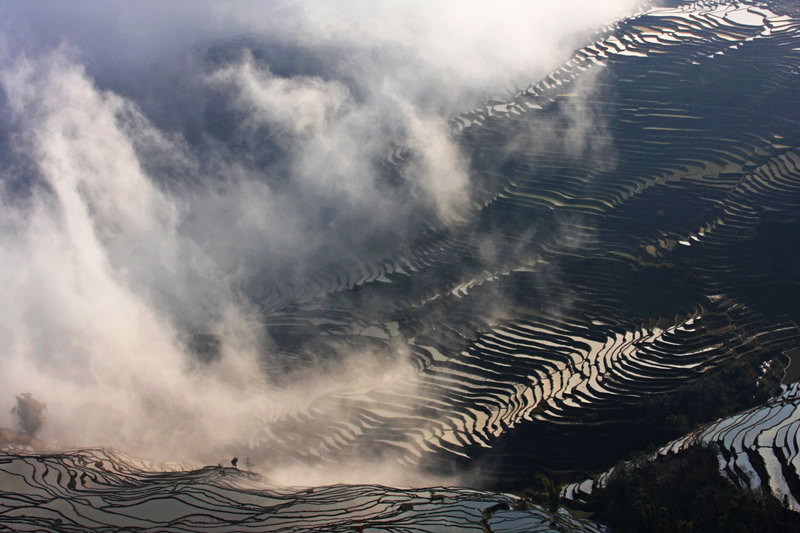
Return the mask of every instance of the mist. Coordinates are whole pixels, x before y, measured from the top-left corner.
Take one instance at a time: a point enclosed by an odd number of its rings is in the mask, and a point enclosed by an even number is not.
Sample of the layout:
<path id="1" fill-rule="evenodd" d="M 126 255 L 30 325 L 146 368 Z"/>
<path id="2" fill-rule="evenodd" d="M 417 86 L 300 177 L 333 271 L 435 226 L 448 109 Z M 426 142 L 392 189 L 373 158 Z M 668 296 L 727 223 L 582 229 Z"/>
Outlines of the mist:
<path id="1" fill-rule="evenodd" d="M 38 437 L 57 446 L 110 446 L 149 458 L 217 463 L 230 451 L 256 449 L 270 425 L 332 391 L 366 391 L 402 380 L 413 384 L 416 371 L 401 341 L 385 353 L 346 351 L 324 368 L 312 365 L 282 380 L 273 341 L 265 329 L 270 313 L 311 285 L 318 294 L 334 289 L 336 273 L 394 257 L 424 231 L 469 220 L 474 200 L 469 155 L 460 149 L 447 120 L 495 96 L 505 96 L 530 85 L 563 62 L 593 31 L 634 9 L 634 1 L 396 2 L 307 2 L 11 2 L 0 5 L 0 195 L 0 299 L 0 426 L 14 427 L 15 396 L 26 392 L 47 405 L 47 418 Z M 293 484 L 353 481 L 406 484 L 411 476 L 392 467 L 308 469 L 288 464 L 281 474 L 272 467 L 274 479 Z M 583 148 L 583 133 L 568 141 Z M 385 164 L 400 156 L 403 165 Z"/>

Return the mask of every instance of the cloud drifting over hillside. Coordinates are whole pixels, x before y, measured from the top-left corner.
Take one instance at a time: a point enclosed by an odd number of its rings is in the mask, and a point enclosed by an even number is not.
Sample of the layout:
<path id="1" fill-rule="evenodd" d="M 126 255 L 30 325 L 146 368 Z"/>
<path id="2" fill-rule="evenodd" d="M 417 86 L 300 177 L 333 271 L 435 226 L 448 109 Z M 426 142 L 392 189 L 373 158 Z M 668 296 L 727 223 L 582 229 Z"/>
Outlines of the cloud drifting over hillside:
<path id="1" fill-rule="evenodd" d="M 10 426 L 14 395 L 26 391 L 49 405 L 43 436 L 68 445 L 110 445 L 151 456 L 207 460 L 229 443 L 252 441 L 266 423 L 303 404 L 298 398 L 363 384 L 366 377 L 346 362 L 327 377 L 311 370 L 290 386 L 269 386 L 270 346 L 254 296 L 268 289 L 286 293 L 309 277 L 383 258 L 407 245 L 425 227 L 447 225 L 470 216 L 469 158 L 448 133 L 447 118 L 490 97 L 527 85 L 553 69 L 596 27 L 614 20 L 635 6 L 633 1 L 505 2 L 307 2 L 27 2 L 0 6 L 0 154 L 3 186 L 0 219 L 0 339 L 4 347 L 0 360 L 0 425 Z M 197 332 L 213 336 L 215 344 L 208 358 L 195 346 Z M 376 374 L 409 373 L 400 347 L 392 365 Z M 404 166 L 384 164 L 397 152 L 409 160 Z"/>

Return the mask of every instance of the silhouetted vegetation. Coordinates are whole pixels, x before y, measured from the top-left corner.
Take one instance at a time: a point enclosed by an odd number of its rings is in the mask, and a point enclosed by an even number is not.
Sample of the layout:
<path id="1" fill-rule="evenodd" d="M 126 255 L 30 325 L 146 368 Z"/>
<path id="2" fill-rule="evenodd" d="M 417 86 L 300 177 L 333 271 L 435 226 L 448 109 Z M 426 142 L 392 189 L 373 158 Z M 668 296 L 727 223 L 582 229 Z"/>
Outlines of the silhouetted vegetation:
<path id="1" fill-rule="evenodd" d="M 561 504 L 561 484 L 547 476 L 542 474 L 535 477 L 532 486 L 525 489 L 520 493 L 524 502 L 531 502 L 545 508 L 551 512 L 557 512 Z"/>
<path id="2" fill-rule="evenodd" d="M 800 515 L 789 510 L 777 499 L 769 494 L 756 493 L 739 488 L 720 475 L 715 453 L 712 449 L 694 448 L 683 453 L 645 462 L 627 470 L 620 468 L 604 489 L 595 492 L 590 503 L 594 520 L 607 525 L 615 532 L 641 532 L 657 533 L 690 532 L 723 532 L 727 533 L 800 531 Z"/>
<path id="3" fill-rule="evenodd" d="M 18 417 L 18 423 L 21 430 L 27 436 L 32 437 L 36 435 L 45 422 L 46 418 L 47 408 L 45 404 L 34 399 L 31 394 L 27 392 L 16 396 L 17 405 L 10 411 Z"/>
<path id="4" fill-rule="evenodd" d="M 682 386 L 670 394 L 651 396 L 644 400 L 641 414 L 632 421 L 631 433 L 642 436 L 645 448 L 653 448 L 685 434 L 705 423 L 760 404 L 777 393 L 781 377 L 781 369 L 774 364 L 766 374 L 760 377 L 757 362 L 738 360 L 711 374 L 705 375 L 696 381 Z"/>

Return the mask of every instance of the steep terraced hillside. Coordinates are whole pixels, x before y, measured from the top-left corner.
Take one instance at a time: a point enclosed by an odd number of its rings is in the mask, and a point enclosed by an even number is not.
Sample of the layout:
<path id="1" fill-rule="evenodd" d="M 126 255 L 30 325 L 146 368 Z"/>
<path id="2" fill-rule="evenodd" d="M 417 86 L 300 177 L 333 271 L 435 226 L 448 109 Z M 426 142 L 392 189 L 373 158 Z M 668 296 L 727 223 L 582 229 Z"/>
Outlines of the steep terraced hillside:
<path id="1" fill-rule="evenodd" d="M 543 470 L 564 475 L 607 468 L 643 443 L 631 426 L 646 402 L 738 364 L 757 369 L 775 365 L 800 345 L 800 125 L 800 10 L 792 0 L 662 2 L 606 28 L 550 75 L 521 92 L 452 118 L 452 134 L 470 160 L 471 208 L 450 225 L 427 222 L 421 237 L 380 260 L 355 267 L 326 265 L 291 284 L 263 285 L 252 296 L 271 342 L 270 375 L 284 383 L 308 369 L 333 367 L 342 354 L 356 354 L 380 370 L 369 378 L 304 397 L 295 410 L 276 419 L 253 421 L 261 435 L 229 451 L 250 458 L 268 480 L 272 465 L 306 468 L 367 460 L 443 473 L 466 472 L 486 488 L 521 488 Z M 222 467 L 193 470 L 146 464 L 100 449 L 47 456 L 11 449 L 0 457 L 0 523 L 18 530 L 99 531 L 130 527 L 168 531 L 237 530 L 422 531 L 441 529 L 508 531 L 547 530 L 554 519 L 562 531 L 594 531 L 592 524 L 539 510 L 517 511 L 518 499 L 497 493 L 445 488 L 403 490 L 373 486 L 327 486 L 307 490 L 271 487 L 264 478 Z M 784 394 L 765 405 L 703 427 L 659 451 L 666 454 L 696 445 L 718 445 L 722 471 L 742 485 L 764 484 L 800 511 L 797 385 Z M 403 165 L 414 164 L 413 152 L 400 148 L 384 162 L 387 175 L 401 179 Z M 568 486 L 565 496 L 577 499 L 605 478 Z"/>
<path id="2" fill-rule="evenodd" d="M 800 440 L 800 383 L 794 383 L 779 396 L 760 406 L 714 422 L 663 446 L 650 459 L 680 453 L 693 447 L 706 447 L 715 450 L 718 456 L 720 473 L 741 487 L 753 490 L 764 488 L 794 511 L 800 511 L 800 457 L 798 453 Z M 584 501 L 590 497 L 593 491 L 603 488 L 620 467 L 615 467 L 594 478 L 567 485 L 562 492 L 567 500 Z"/>
<path id="3" fill-rule="evenodd" d="M 800 76 L 800 21 L 791 3 L 694 2 L 654 8 L 612 26 L 551 75 L 512 98 L 454 118 L 454 133 L 472 161 L 475 209 L 452 229 L 433 227 L 412 247 L 354 274 L 334 274 L 294 290 L 264 294 L 261 304 L 268 330 L 277 343 L 288 368 L 313 363 L 321 354 L 344 346 L 379 352 L 409 353 L 417 372 L 390 379 L 376 388 L 334 393 L 309 401 L 307 408 L 272 424 L 257 447 L 299 463 L 336 462 L 346 455 L 383 455 L 406 465 L 451 463 L 476 467 L 497 480 L 546 469 L 592 468 L 611 463 L 625 451 L 625 426 L 643 399 L 669 391 L 736 360 L 767 361 L 798 345 L 798 249 L 794 228 L 800 215 Z M 281 428 L 310 427 L 314 437 L 303 443 L 283 442 Z M 413 155 L 398 150 L 389 165 L 401 165 Z"/>

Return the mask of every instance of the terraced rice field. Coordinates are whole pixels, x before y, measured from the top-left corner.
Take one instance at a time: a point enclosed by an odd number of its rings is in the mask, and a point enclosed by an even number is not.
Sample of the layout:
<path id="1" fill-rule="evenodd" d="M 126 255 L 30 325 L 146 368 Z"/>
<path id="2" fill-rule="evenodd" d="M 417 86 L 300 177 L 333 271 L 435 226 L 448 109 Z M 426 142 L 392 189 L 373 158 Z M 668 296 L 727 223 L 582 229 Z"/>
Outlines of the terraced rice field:
<path id="1" fill-rule="evenodd" d="M 566 471 L 607 467 L 626 452 L 626 426 L 643 399 L 668 392 L 742 358 L 770 361 L 800 346 L 800 249 L 796 230 L 800 212 L 800 14 L 795 2 L 698 1 L 648 9 L 603 30 L 559 69 L 523 91 L 452 119 L 452 133 L 469 156 L 474 185 L 472 210 L 447 229 L 432 222 L 417 243 L 371 264 L 316 272 L 293 285 L 265 286 L 254 296 L 287 376 L 343 349 L 407 355 L 412 371 L 390 374 L 383 382 L 322 394 L 282 419 L 265 421 L 263 434 L 246 451 L 257 464 L 337 465 L 351 457 L 377 457 L 404 467 L 424 467 L 444 471 L 468 467 L 495 486 L 546 469 Z M 24 529 L 61 519 L 61 532 L 116 524 L 196 531 L 229 523 L 275 531 L 294 523 L 296 530 L 428 531 L 428 526 L 482 529 L 482 520 L 493 531 L 533 531 L 552 520 L 542 511 L 512 512 L 513 498 L 487 492 L 447 489 L 402 490 L 369 486 L 334 486 L 302 491 L 266 487 L 263 479 L 225 468 L 167 472 L 108 452 L 89 451 L 57 456 L 0 455 L 0 476 L 14 476 L 18 496 L 0 505 L 0 519 Z M 766 483 L 777 495 L 800 501 L 796 386 L 768 405 L 716 423 L 667 446 L 662 454 L 693 445 L 718 443 L 723 471 L 742 484 Z M 386 161 L 387 173 L 394 173 L 414 156 L 400 149 Z M 591 526 L 562 515 L 563 530 L 592 531 Z M 592 481 L 567 488 L 570 499 L 592 488 Z M 289 438 L 302 426 L 304 439 Z M 22 518 L 36 506 L 35 518 Z"/>
<path id="2" fill-rule="evenodd" d="M 800 484 L 800 465 L 798 431 L 800 424 L 800 383 L 795 383 L 778 396 L 764 405 L 721 419 L 661 447 L 651 459 L 660 456 L 679 453 L 695 446 L 710 447 L 717 451 L 721 474 L 741 487 L 754 490 L 764 487 L 795 511 L 800 511 L 798 499 Z M 618 467 L 615 467 L 593 478 L 570 484 L 565 487 L 562 494 L 568 500 L 583 501 L 595 490 L 605 486 Z"/>
<path id="3" fill-rule="evenodd" d="M 0 502 L 0 526 L 15 531 L 160 531 L 165 532 L 234 531 L 357 531 L 366 532 L 491 531 L 508 533 L 540 531 L 597 532 L 601 530 L 585 521 L 575 519 L 565 512 L 553 515 L 537 509 L 514 511 L 516 497 L 470 490 L 439 487 L 403 490 L 377 486 L 340 485 L 309 488 L 272 487 L 260 476 L 230 468 L 208 467 L 197 470 L 187 470 L 177 465 L 159 465 L 143 462 L 106 450 L 84 450 L 56 455 L 0 455 L 0 487 L 14 494 L 5 494 Z"/>
<path id="4" fill-rule="evenodd" d="M 619 433 L 643 397 L 664 393 L 742 357 L 774 358 L 798 344 L 800 309 L 796 306 L 798 250 L 794 229 L 800 206 L 799 98 L 800 22 L 791 3 L 696 2 L 648 10 L 608 28 L 551 75 L 509 99 L 454 118 L 453 131 L 470 157 L 476 186 L 473 212 L 451 230 L 433 226 L 414 246 L 357 272 L 329 274 L 287 296 L 276 289 L 261 300 L 267 326 L 290 367 L 313 361 L 320 346 L 357 346 L 382 351 L 407 348 L 417 371 L 372 389 L 336 393 L 311 401 L 306 409 L 272 425 L 262 444 L 270 453 L 305 464 L 336 462 L 344 455 L 383 454 L 404 465 L 441 464 L 442 459 L 484 469 L 489 477 L 519 475 L 541 468 L 593 468 L 620 456 Z M 306 425 L 317 432 L 309 445 L 281 442 L 281 426 Z M 411 155 L 398 151 L 389 165 L 401 165 Z M 590 115 L 593 131 L 581 131 Z"/>

